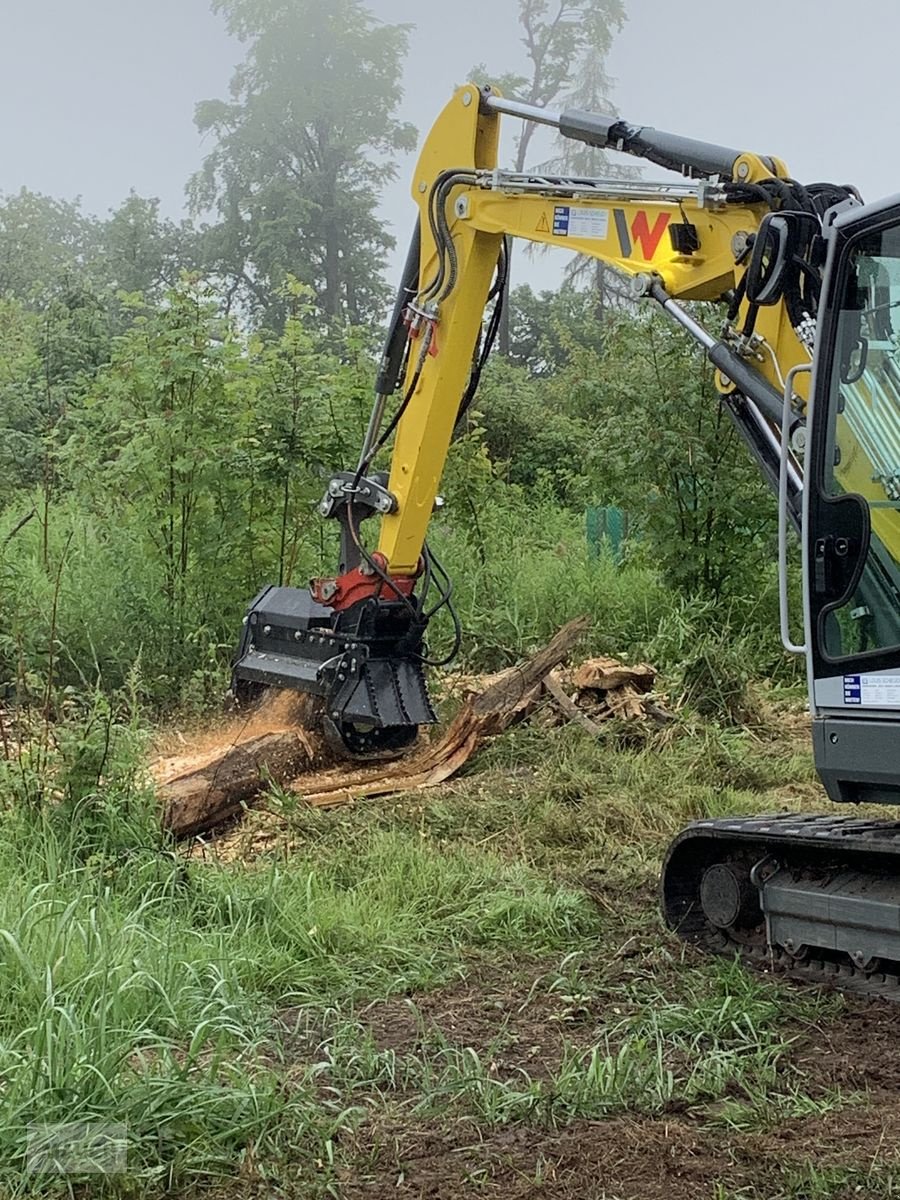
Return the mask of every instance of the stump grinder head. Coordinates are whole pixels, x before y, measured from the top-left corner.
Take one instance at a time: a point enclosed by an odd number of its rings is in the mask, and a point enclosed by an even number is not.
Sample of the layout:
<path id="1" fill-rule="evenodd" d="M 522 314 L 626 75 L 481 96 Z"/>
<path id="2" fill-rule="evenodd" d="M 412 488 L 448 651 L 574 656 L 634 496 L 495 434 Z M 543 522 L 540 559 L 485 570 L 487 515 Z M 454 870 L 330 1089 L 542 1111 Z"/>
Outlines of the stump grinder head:
<path id="1" fill-rule="evenodd" d="M 251 698 L 261 685 L 292 689 L 322 698 L 323 726 L 327 739 L 346 755 L 367 758 L 400 751 L 415 740 L 419 726 L 433 723 L 436 719 L 427 691 L 422 662 L 424 622 L 414 622 L 415 600 L 394 601 L 370 595 L 341 610 L 317 602 L 308 589 L 272 586 L 263 588 L 249 606 L 233 667 L 232 690 L 239 700 Z"/>

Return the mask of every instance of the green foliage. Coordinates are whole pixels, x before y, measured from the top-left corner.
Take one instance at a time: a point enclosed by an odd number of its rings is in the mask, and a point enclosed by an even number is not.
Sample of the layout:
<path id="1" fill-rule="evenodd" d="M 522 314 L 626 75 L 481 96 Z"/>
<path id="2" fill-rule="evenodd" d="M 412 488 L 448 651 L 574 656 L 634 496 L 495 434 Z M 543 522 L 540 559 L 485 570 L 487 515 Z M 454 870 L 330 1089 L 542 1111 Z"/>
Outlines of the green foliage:
<path id="1" fill-rule="evenodd" d="M 527 489 L 518 494 L 523 505 L 532 505 L 543 496 L 573 507 L 581 506 L 591 495 L 591 483 L 597 472 L 592 429 L 586 421 L 563 410 L 548 416 L 546 393 L 541 382 L 511 363 L 498 358 L 485 370 L 474 409 L 467 414 L 466 425 L 470 435 L 481 438 L 494 467 L 494 477 Z"/>
<path id="2" fill-rule="evenodd" d="M 554 393 L 567 384 L 573 411 L 594 422 L 597 440 L 604 449 L 602 500 L 620 505 L 641 524 L 653 561 L 659 564 L 667 580 L 684 593 L 703 593 L 714 597 L 758 595 L 772 558 L 775 508 L 756 468 L 713 388 L 712 369 L 694 345 L 655 315 L 621 317 L 608 327 L 602 355 L 589 351 L 579 355 L 568 374 L 553 382 Z"/>
<path id="3" fill-rule="evenodd" d="M 61 201 L 23 189 L 14 196 L 0 197 L 0 296 L 14 297 L 32 308 L 43 312 L 53 300 L 73 311 L 87 296 L 102 302 L 104 314 L 122 320 L 115 301 L 117 292 L 141 292 L 158 299 L 165 288 L 177 282 L 180 272 L 196 265 L 196 238 L 187 221 L 179 225 L 159 217 L 159 200 L 142 197 L 133 192 L 104 221 L 84 213 L 79 202 Z"/>
<path id="4" fill-rule="evenodd" d="M 46 297 L 48 290 L 55 292 L 76 285 L 83 277 L 97 246 L 97 223 L 81 211 L 80 203 L 54 199 L 22 188 L 17 194 L 0 198 L 0 296 L 14 296 L 22 301 L 34 302 Z"/>
<path id="5" fill-rule="evenodd" d="M 113 291 L 159 298 L 166 290 L 178 284 L 181 273 L 199 266 L 197 239 L 194 231 L 187 222 L 175 223 L 160 217 L 158 199 L 140 197 L 133 190 L 119 208 L 113 211 L 100 230 L 100 259 L 93 270 L 102 269 L 102 277 Z"/>
<path id="6" fill-rule="evenodd" d="M 37 320 L 16 299 L 0 299 L 0 476 L 4 503 L 12 502 L 19 490 L 35 482 L 39 478 L 42 458 L 40 430 L 42 423 L 42 365 L 38 342 L 39 334 Z"/>
<path id="7" fill-rule="evenodd" d="M 510 361 L 527 369 L 530 375 L 537 378 L 550 378 L 569 367 L 578 352 L 591 351 L 599 355 L 602 351 L 604 334 L 596 293 L 566 284 L 556 292 L 546 291 L 536 294 L 527 284 L 517 288 L 510 295 L 511 314 L 510 323 Z"/>

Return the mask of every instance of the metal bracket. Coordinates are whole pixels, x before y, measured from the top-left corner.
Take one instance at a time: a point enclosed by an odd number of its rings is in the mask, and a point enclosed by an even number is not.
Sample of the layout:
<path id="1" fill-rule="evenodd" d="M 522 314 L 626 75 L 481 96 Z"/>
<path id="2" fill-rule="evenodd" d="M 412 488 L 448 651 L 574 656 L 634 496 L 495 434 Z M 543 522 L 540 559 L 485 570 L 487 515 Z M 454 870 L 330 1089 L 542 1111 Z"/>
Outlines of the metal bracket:
<path id="1" fill-rule="evenodd" d="M 352 504 L 367 508 L 374 512 L 384 515 L 394 512 L 397 507 L 396 498 L 383 484 L 373 477 L 362 476 L 357 480 L 355 472 L 339 472 L 329 482 L 327 490 L 319 506 L 319 511 L 323 517 L 331 517 L 342 504 Z"/>

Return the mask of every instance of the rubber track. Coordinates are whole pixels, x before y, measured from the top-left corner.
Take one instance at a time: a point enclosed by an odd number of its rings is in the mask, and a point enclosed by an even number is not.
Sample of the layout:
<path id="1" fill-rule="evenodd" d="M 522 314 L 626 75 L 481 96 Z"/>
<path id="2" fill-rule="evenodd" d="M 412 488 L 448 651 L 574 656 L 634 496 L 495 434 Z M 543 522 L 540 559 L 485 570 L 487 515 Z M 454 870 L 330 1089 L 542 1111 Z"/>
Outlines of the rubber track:
<path id="1" fill-rule="evenodd" d="M 818 857 L 852 857 L 858 854 L 896 858 L 896 871 L 900 875 L 900 821 L 876 821 L 853 818 L 812 815 L 779 814 L 774 816 L 701 820 L 690 825 L 673 842 L 666 860 L 665 873 L 672 853 L 686 841 L 721 841 L 737 847 L 756 844 L 761 850 L 777 854 L 779 849 L 813 849 Z M 711 929 L 704 920 L 704 928 L 690 931 L 689 940 L 718 955 L 739 955 L 747 965 L 762 971 L 769 971 L 820 987 L 900 1002 L 900 973 L 865 972 L 856 967 L 847 956 L 838 961 L 815 957 L 815 948 L 810 948 L 809 957 L 799 962 L 779 948 L 750 946 L 722 931 Z"/>

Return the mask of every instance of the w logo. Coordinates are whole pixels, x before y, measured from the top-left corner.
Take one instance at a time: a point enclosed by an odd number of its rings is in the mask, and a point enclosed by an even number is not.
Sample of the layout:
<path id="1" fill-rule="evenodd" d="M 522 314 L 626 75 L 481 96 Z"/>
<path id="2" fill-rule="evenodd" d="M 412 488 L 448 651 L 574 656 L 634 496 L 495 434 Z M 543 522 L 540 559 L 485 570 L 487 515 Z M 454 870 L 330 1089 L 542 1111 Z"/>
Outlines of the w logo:
<path id="1" fill-rule="evenodd" d="M 629 228 L 625 211 L 621 209 L 615 209 L 615 219 L 617 232 L 623 257 L 632 257 L 635 244 L 639 247 L 642 259 L 652 260 L 670 221 L 670 213 L 659 213 L 651 229 L 647 213 L 642 210 L 636 213 Z"/>

